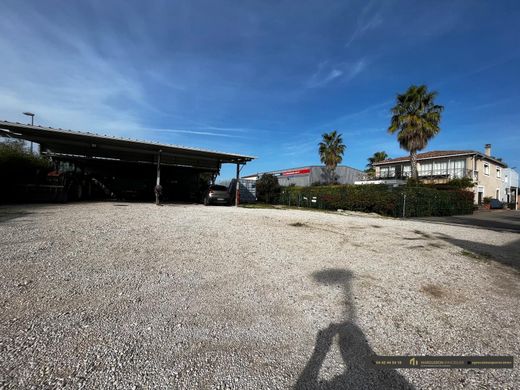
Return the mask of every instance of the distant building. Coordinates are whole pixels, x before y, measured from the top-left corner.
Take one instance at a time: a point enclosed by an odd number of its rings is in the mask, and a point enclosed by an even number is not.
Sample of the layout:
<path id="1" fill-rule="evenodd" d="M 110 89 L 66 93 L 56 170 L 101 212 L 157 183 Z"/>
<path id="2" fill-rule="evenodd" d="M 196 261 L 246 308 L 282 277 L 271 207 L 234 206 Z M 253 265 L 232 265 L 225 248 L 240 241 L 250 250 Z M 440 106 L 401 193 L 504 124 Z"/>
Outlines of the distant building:
<path id="1" fill-rule="evenodd" d="M 454 151 L 433 151 L 417 154 L 417 161 L 418 176 L 425 183 L 445 183 L 456 178 L 471 178 L 475 183 L 473 190 L 475 195 L 474 202 L 481 205 L 485 196 L 503 201 L 507 201 L 506 187 L 504 178 L 507 165 L 499 159 L 491 157 L 491 144 L 486 144 L 484 153 L 470 150 Z M 375 172 L 374 177 L 366 177 L 355 184 L 368 184 L 375 183 L 399 185 L 404 184 L 411 175 L 410 156 L 384 160 L 374 164 Z"/>
<path id="2" fill-rule="evenodd" d="M 281 186 L 288 186 L 292 185 L 299 186 L 310 186 L 314 184 L 324 184 L 328 183 L 328 178 L 325 166 L 307 166 L 305 167 L 301 167 L 267 172 L 252 174 L 254 175 L 243 176 L 242 179 L 255 181 L 264 174 L 267 173 L 271 174 L 277 177 L 278 181 Z M 363 176 L 363 172 L 354 168 L 346 166 L 338 166 L 335 171 L 336 181 L 341 184 L 353 184 L 356 180 L 360 180 Z"/>
<path id="3" fill-rule="evenodd" d="M 518 209 L 518 199 L 519 177 L 519 173 L 514 170 L 515 169 L 509 168 L 504 169 L 504 190 L 506 199 L 504 200 L 508 203 L 512 203 L 515 204 L 515 209 Z"/>

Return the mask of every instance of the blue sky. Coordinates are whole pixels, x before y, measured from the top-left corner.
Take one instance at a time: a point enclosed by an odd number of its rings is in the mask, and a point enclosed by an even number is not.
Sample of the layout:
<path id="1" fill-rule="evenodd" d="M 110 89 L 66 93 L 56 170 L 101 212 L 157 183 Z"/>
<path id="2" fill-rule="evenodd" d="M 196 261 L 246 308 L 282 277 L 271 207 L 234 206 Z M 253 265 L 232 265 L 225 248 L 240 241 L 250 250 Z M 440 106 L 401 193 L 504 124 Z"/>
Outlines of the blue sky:
<path id="1" fill-rule="evenodd" d="M 347 145 L 344 164 L 364 169 L 367 159 L 374 151 L 385 150 L 392 158 L 406 153 L 386 131 L 390 118 L 389 110 L 397 94 L 412 84 L 425 84 L 439 92 L 438 103 L 445 105 L 440 133 L 426 149 L 483 149 L 484 143 L 493 143 L 493 154 L 520 168 L 520 70 L 520 3 L 516 1 L 291 1 L 29 1 L 1 1 L 2 22 L 0 26 L 0 119 L 24 122 L 21 111 L 34 111 L 39 124 L 253 155 L 259 158 L 244 168 L 243 173 L 318 164 L 317 144 L 323 132 L 338 129 Z M 233 166 L 222 170 L 222 178 L 233 176 Z"/>

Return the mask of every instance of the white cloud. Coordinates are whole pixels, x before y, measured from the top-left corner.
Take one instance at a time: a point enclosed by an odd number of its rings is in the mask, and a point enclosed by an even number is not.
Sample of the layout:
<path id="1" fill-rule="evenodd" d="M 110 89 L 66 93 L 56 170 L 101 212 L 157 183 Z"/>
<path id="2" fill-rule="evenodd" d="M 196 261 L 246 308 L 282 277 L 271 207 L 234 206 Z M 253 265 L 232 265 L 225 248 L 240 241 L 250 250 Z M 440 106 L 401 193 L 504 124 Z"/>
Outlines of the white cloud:
<path id="1" fill-rule="evenodd" d="M 313 88 L 325 86 L 334 80 L 338 80 L 342 82 L 347 82 L 351 80 L 361 73 L 367 67 L 367 62 L 365 58 L 362 58 L 353 62 L 345 62 L 334 64 L 330 64 L 326 61 L 319 64 L 317 70 L 306 83 L 307 88 Z"/>
<path id="2" fill-rule="evenodd" d="M 357 19 L 356 27 L 348 40 L 345 45 L 345 47 L 349 47 L 357 40 L 365 35 L 369 31 L 375 29 L 383 23 L 383 20 L 380 11 L 376 12 L 373 11 L 374 5 L 376 3 L 369 2 L 363 9 Z"/>
<path id="3" fill-rule="evenodd" d="M 0 72 L 5 76 L 0 79 L 0 120 L 24 122 L 28 119 L 20 113 L 27 111 L 35 112 L 35 123 L 40 125 L 146 139 L 152 131 L 148 118 L 159 117 L 178 118 L 184 128 L 178 129 L 154 129 L 164 132 L 232 138 L 240 129 L 220 128 L 196 122 L 176 113 L 179 109 L 175 105 L 177 91 L 182 91 L 184 86 L 155 71 L 152 64 L 132 63 L 135 58 L 126 57 L 116 32 L 103 24 L 97 32 L 74 26 L 66 17 L 63 25 L 33 8 L 23 11 L 7 7 L 3 10 L 6 22 L 0 25 L 0 53 L 10 53 L 0 60 Z M 151 99 L 146 87 L 149 81 L 159 83 L 171 90 L 168 112 L 163 111 L 150 103 Z M 144 36 L 146 31 L 137 31 L 135 35 Z M 26 23 L 29 18 L 33 23 Z"/>
<path id="4" fill-rule="evenodd" d="M 221 137 L 232 138 L 242 138 L 244 137 L 238 135 L 232 134 L 228 134 L 197 130 L 179 129 L 145 129 L 143 128 L 142 130 L 161 132 L 177 133 L 186 134 L 204 135 Z"/>

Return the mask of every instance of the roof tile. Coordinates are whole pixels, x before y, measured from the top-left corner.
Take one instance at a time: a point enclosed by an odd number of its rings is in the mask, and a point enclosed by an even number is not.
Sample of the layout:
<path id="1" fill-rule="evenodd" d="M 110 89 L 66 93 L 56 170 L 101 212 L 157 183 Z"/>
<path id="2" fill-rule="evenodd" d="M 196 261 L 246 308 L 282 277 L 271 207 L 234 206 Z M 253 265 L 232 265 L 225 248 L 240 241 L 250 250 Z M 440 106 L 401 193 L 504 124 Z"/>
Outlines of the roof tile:
<path id="1" fill-rule="evenodd" d="M 417 160 L 431 159 L 438 157 L 445 157 L 463 155 L 471 155 L 476 154 L 484 156 L 482 153 L 476 151 L 470 150 L 450 150 L 446 151 L 431 151 L 417 154 Z M 374 165 L 384 165 L 390 163 L 410 161 L 410 156 L 405 156 L 391 159 L 387 159 L 383 161 L 372 164 Z M 501 164 L 507 165 L 493 157 L 489 157 L 485 156 L 486 157 Z"/>

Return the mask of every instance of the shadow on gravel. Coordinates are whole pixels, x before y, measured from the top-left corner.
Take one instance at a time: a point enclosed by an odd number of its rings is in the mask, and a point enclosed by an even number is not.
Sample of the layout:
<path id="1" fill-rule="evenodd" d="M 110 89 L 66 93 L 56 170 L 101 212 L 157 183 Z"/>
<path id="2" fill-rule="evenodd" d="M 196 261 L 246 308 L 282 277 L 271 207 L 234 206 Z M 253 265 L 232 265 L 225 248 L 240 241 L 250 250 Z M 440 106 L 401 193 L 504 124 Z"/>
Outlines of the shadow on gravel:
<path id="1" fill-rule="evenodd" d="M 518 254 L 520 253 L 520 239 L 515 240 L 506 245 L 492 245 L 484 243 L 458 239 L 444 234 L 438 234 L 437 237 L 447 242 L 459 247 L 464 250 L 475 253 L 488 259 L 496 261 L 520 271 L 520 259 Z"/>
<path id="2" fill-rule="evenodd" d="M 0 223 L 7 222 L 7 221 L 27 216 L 33 214 L 32 212 L 19 211 L 15 212 L 6 212 L 2 210 L 0 212 Z"/>
<path id="3" fill-rule="evenodd" d="M 415 389 L 403 376 L 393 369 L 377 369 L 372 364 L 372 360 L 375 355 L 368 342 L 363 332 L 356 324 L 356 314 L 350 287 L 353 276 L 351 272 L 343 269 L 330 269 L 313 273 L 313 278 L 318 282 L 329 285 L 343 285 L 346 304 L 345 321 L 340 323 L 332 323 L 326 328 L 319 331 L 316 338 L 316 342 L 313 353 L 300 376 L 294 388 L 301 389 Z M 338 339 L 339 347 L 345 366 L 345 372 L 328 381 L 320 381 L 319 372 L 336 335 Z"/>
<path id="4" fill-rule="evenodd" d="M 413 221 L 441 224 L 459 226 L 466 226 L 476 228 L 491 230 L 499 232 L 520 232 L 520 212 L 514 211 L 503 211 L 499 212 L 480 212 L 472 215 L 462 216 L 438 217 L 412 218 Z"/>

